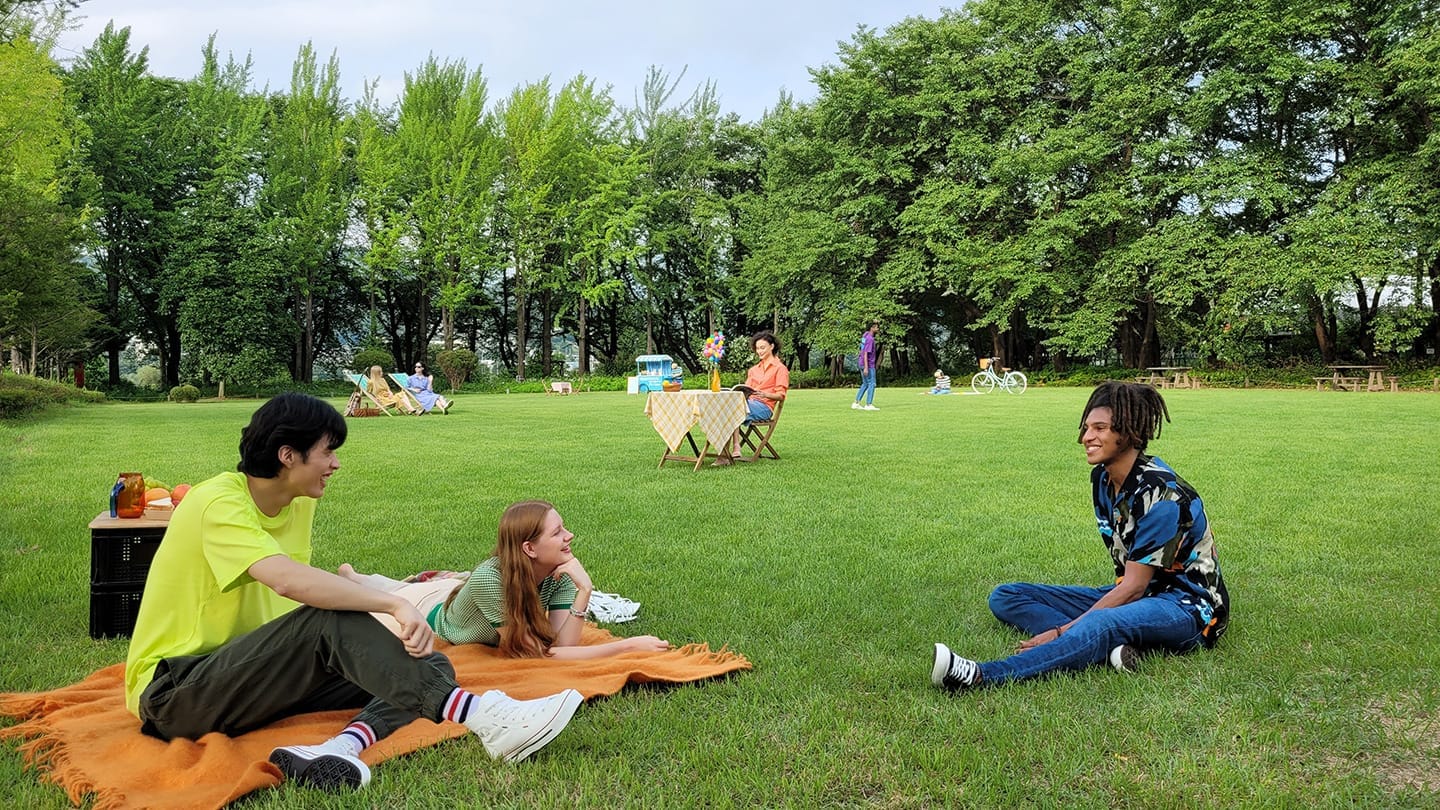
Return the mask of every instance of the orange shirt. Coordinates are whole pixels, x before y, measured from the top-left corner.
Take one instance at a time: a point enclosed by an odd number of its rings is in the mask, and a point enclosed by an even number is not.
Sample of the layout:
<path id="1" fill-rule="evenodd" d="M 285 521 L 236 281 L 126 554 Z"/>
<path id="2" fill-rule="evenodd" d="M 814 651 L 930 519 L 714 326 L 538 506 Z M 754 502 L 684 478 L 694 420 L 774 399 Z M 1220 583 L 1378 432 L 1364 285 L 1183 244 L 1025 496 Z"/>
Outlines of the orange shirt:
<path id="1" fill-rule="evenodd" d="M 789 370 L 776 356 L 772 355 L 767 360 L 756 364 L 749 369 L 745 384 L 760 393 L 764 393 L 777 399 L 784 399 L 789 386 Z M 753 395 L 750 399 L 757 399 L 769 405 L 769 400 Z"/>

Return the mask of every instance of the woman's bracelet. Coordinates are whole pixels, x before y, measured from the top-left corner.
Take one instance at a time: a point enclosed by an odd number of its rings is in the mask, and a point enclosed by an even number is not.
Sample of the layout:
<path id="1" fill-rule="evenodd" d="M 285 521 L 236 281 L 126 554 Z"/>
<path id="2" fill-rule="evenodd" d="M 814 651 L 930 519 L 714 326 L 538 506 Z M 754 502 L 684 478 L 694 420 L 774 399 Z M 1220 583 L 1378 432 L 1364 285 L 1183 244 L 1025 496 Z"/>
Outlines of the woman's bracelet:
<path id="1" fill-rule="evenodd" d="M 1063 625 L 1053 628 L 1056 634 L 1057 639 L 1058 638 L 1063 635 Z"/>
<path id="2" fill-rule="evenodd" d="M 586 618 L 588 611 L 586 610 L 577 610 L 572 607 L 569 611 L 570 615 L 582 619 Z"/>

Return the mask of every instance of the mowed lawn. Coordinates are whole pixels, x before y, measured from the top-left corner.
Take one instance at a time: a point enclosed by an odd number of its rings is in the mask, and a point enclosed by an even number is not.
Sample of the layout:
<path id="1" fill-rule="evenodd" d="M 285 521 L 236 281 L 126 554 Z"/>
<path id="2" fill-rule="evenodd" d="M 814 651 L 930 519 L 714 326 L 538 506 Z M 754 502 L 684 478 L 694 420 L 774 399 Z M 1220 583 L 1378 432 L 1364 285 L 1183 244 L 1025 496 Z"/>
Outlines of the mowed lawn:
<path id="1" fill-rule="evenodd" d="M 916 389 L 880 389 L 875 413 L 849 410 L 852 391 L 794 391 L 774 439 L 783 459 L 723 469 L 655 466 L 662 448 L 636 397 L 620 394 L 460 396 L 450 416 L 355 419 L 315 524 L 316 562 L 400 575 L 427 568 L 468 568 L 490 551 L 499 514 L 510 501 L 539 497 L 556 502 L 598 587 L 642 602 L 639 620 L 617 631 L 736 648 L 755 664 L 753 672 L 679 688 L 635 688 L 586 704 L 559 740 L 517 767 L 490 762 L 475 739 L 458 740 L 383 764 L 365 794 L 333 797 L 289 786 L 253 795 L 243 807 L 942 807 L 1436 806 L 1440 779 L 1440 692 L 1437 687 L 1440 527 L 1435 467 L 1440 455 L 1440 395 L 1249 390 L 1166 391 L 1173 421 L 1151 448 L 1198 488 L 1209 510 L 1234 606 L 1231 630 L 1216 650 L 1185 657 L 1149 657 L 1133 676 L 1100 668 L 954 697 L 928 684 L 933 641 L 979 659 L 1003 656 L 1020 638 L 990 617 L 985 600 L 993 585 L 1018 579 L 1103 585 L 1112 575 L 1090 511 L 1087 468 L 1075 438 L 1087 388 L 1033 388 L 1023 395 L 921 397 Z M 234 468 L 240 430 L 259 401 L 73 407 L 26 423 L 0 423 L 0 612 L 0 691 L 55 688 L 124 658 L 126 641 L 88 638 L 89 521 L 103 509 L 116 472 L 137 469 L 173 484 Z M 37 783 L 10 742 L 0 747 L 0 804 L 9 807 L 65 807 L 61 790 Z"/>

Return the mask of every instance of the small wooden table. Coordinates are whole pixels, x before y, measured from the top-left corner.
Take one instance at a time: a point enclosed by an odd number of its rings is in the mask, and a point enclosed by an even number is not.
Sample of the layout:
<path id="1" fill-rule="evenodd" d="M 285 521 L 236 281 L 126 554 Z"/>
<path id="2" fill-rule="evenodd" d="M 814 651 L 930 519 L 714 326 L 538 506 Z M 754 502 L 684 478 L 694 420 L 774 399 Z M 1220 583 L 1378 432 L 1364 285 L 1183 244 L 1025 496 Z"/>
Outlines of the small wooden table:
<path id="1" fill-rule="evenodd" d="M 666 449 L 660 460 L 659 466 L 670 460 L 693 462 L 697 472 L 707 456 L 717 456 L 728 449 L 731 438 L 748 414 L 744 394 L 738 391 L 724 391 L 693 390 L 674 392 L 653 392 L 648 395 L 644 411 L 665 443 Z M 697 445 L 690 432 L 698 424 L 705 439 L 703 448 Z M 692 455 L 677 452 L 683 442 L 688 442 Z"/>
<path id="2" fill-rule="evenodd" d="M 1384 391 L 1384 366 L 1376 365 L 1358 365 L 1336 364 L 1327 366 L 1333 372 L 1329 382 L 1334 390 L 1371 391 Z M 1325 382 L 1324 378 L 1316 378 L 1318 391 Z"/>
<path id="3" fill-rule="evenodd" d="M 1190 388 L 1194 386 L 1189 374 L 1191 367 L 1161 366 L 1159 367 L 1146 367 L 1152 374 L 1151 380 L 1146 381 L 1161 388 Z"/>

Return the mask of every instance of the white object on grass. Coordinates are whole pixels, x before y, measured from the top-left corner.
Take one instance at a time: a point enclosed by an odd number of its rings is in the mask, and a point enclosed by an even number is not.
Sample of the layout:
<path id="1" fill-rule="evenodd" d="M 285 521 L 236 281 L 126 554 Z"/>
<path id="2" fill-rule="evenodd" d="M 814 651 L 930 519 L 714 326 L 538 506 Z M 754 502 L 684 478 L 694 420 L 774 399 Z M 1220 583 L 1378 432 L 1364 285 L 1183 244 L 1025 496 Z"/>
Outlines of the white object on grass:
<path id="1" fill-rule="evenodd" d="M 591 596 L 587 610 L 592 614 L 597 622 L 616 623 L 622 623 L 635 620 L 641 604 L 617 595 L 594 591 Z"/>

